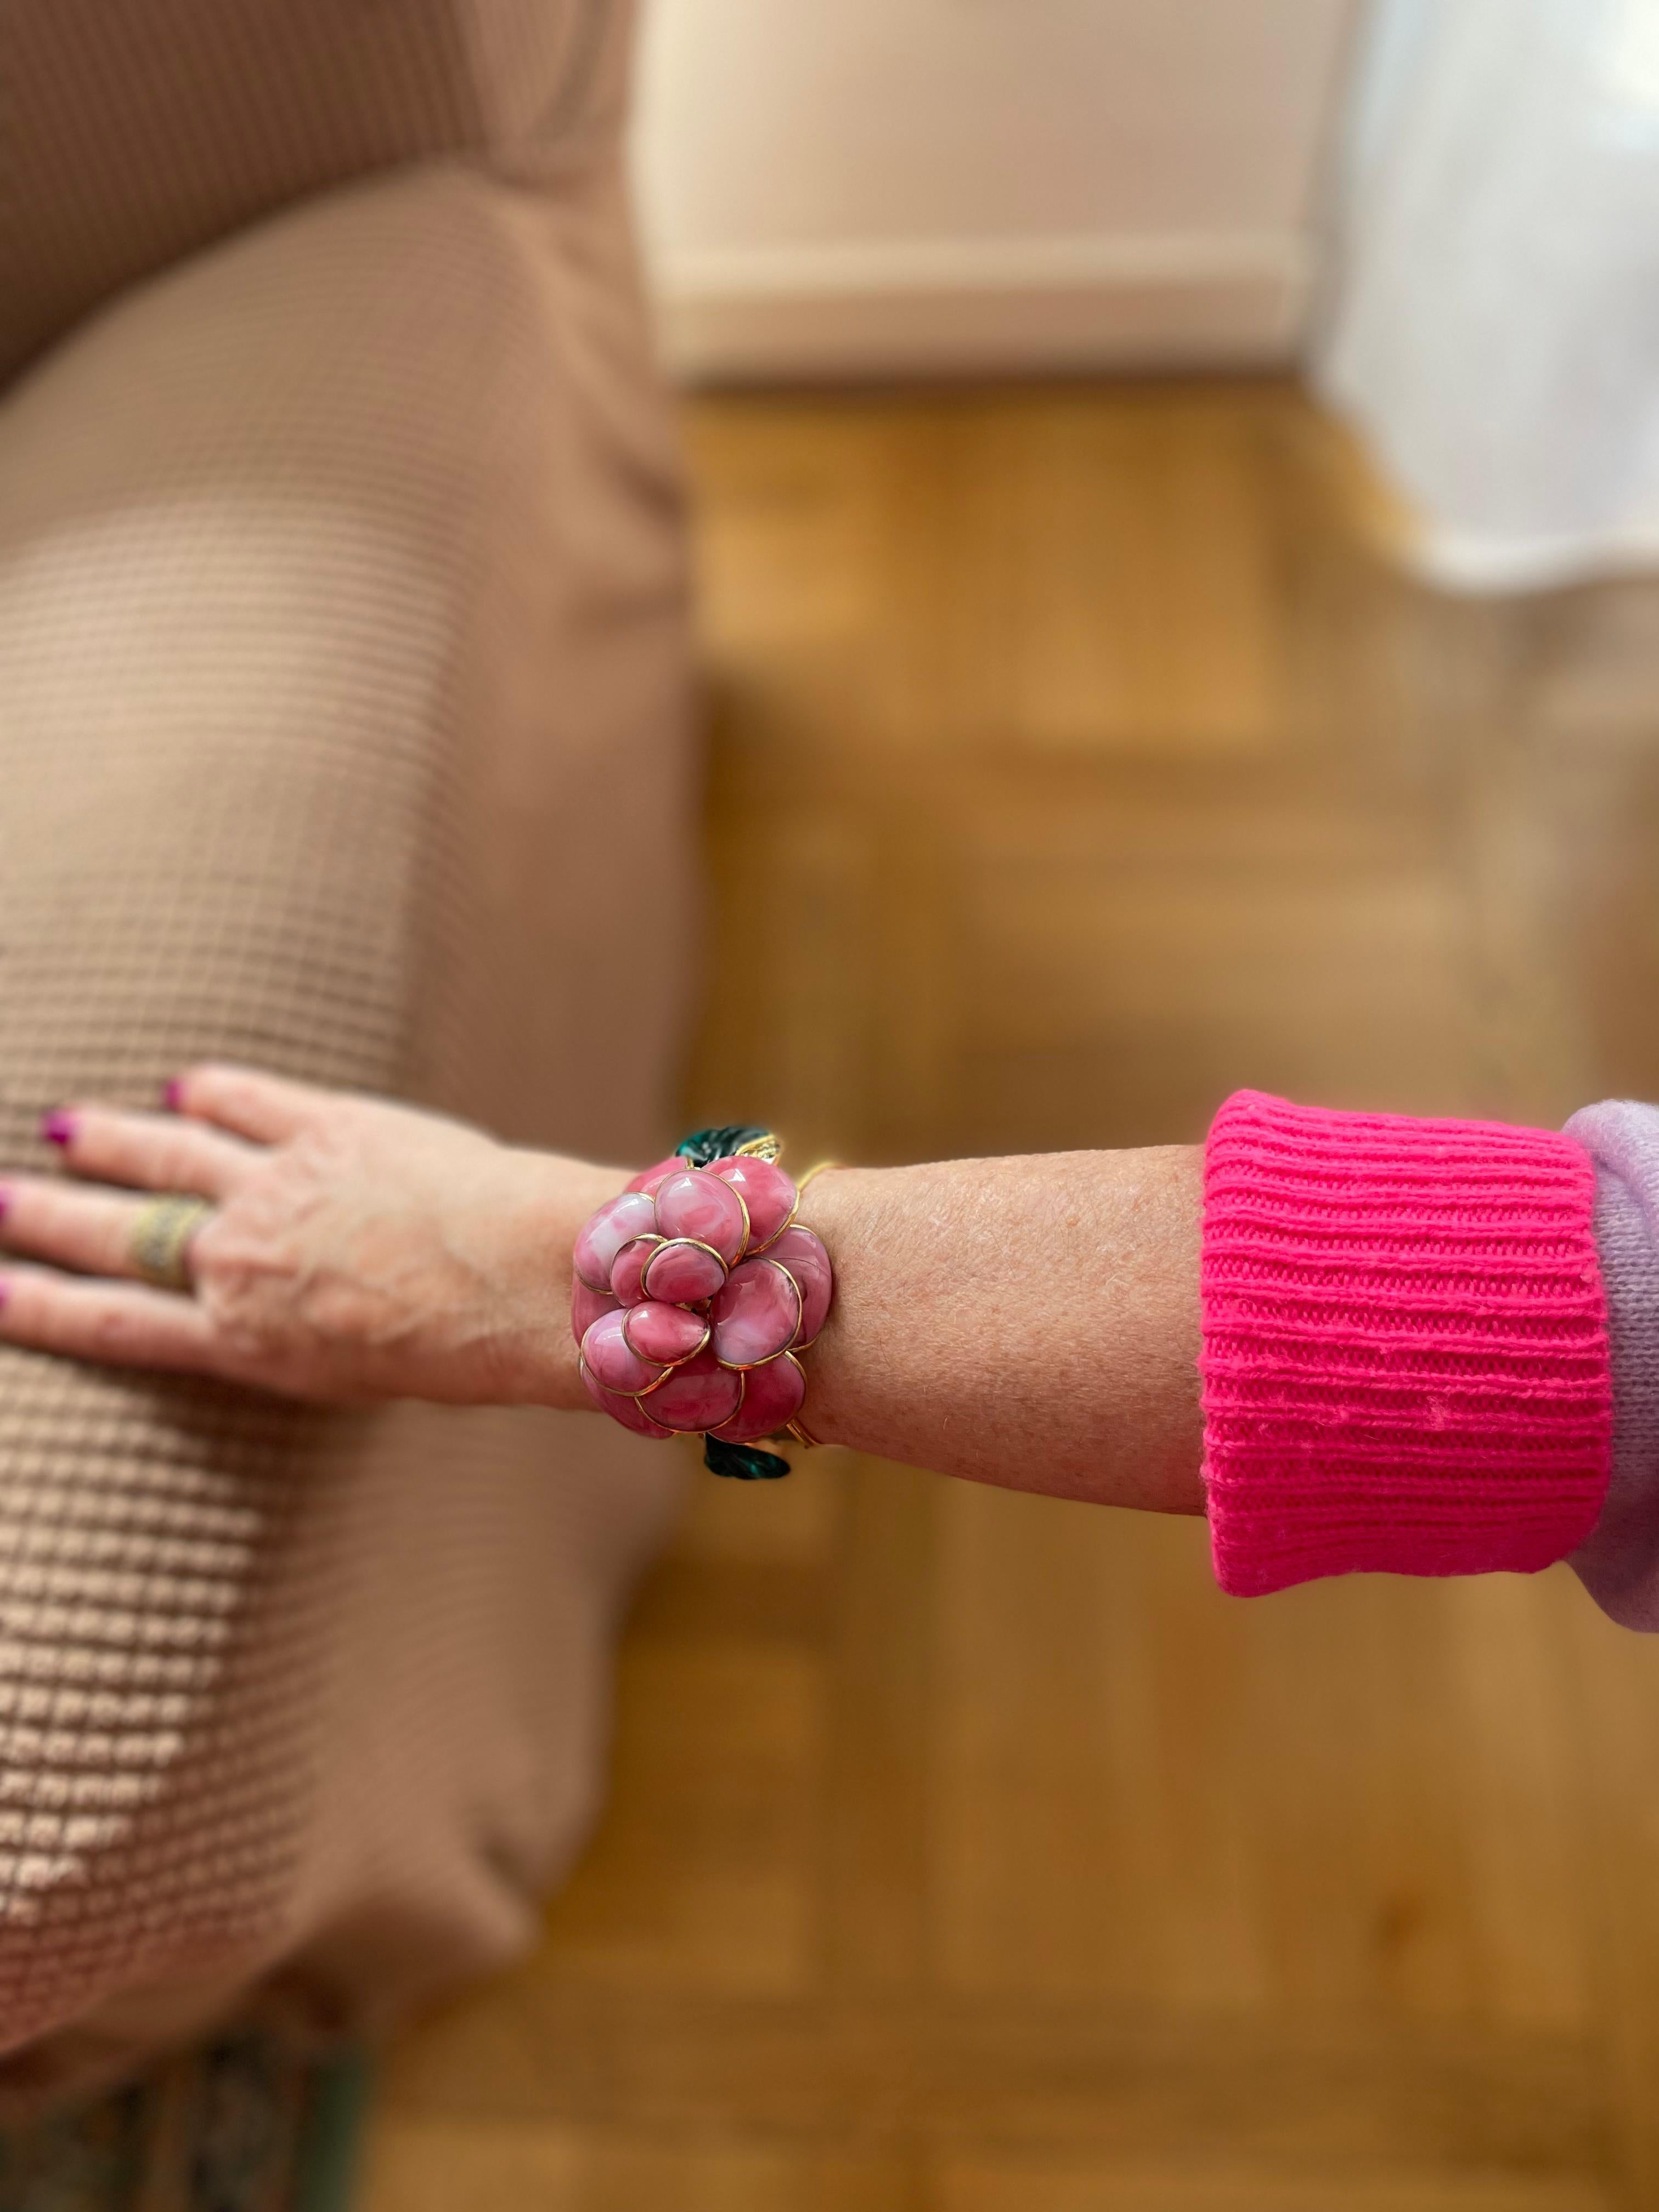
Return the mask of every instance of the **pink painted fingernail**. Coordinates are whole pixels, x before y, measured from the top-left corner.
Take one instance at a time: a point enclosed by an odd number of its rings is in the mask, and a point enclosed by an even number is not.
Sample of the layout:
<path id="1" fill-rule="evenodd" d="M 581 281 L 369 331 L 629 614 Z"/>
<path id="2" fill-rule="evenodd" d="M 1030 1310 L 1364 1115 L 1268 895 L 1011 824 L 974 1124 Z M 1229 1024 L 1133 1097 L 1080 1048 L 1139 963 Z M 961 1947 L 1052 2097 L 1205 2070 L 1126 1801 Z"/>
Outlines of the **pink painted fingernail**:
<path id="1" fill-rule="evenodd" d="M 59 1146 L 68 1146 L 75 1133 L 75 1118 L 64 1109 L 58 1109 L 46 1114 L 40 1126 L 40 1134 L 45 1140 Z"/>
<path id="2" fill-rule="evenodd" d="M 163 1103 L 166 1110 L 176 1112 L 181 1109 L 183 1096 L 182 1079 L 174 1077 L 167 1080 L 163 1091 Z"/>

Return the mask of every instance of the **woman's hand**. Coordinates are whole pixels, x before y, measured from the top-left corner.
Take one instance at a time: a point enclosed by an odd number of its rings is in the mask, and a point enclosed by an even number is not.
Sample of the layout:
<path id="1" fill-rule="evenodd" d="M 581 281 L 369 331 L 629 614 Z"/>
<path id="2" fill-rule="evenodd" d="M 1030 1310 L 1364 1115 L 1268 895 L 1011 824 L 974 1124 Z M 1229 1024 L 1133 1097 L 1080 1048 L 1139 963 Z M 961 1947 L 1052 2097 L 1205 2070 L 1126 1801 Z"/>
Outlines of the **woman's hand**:
<path id="1" fill-rule="evenodd" d="M 449 1401 L 586 1406 L 568 1327 L 571 1243 L 587 1214 L 620 1188 L 627 1173 L 508 1147 L 461 1123 L 404 1107 L 225 1066 L 204 1066 L 172 1086 L 169 1113 L 137 1114 L 88 1103 L 48 1115 L 45 1133 L 61 1146 L 68 1176 L 9 1176 L 0 1185 L 0 1340 L 74 1358 L 197 1372 L 314 1401 L 351 1401 L 408 1397 Z M 195 1194 L 213 1206 L 189 1247 L 190 1295 L 139 1281 L 132 1241 L 145 1193 Z"/>

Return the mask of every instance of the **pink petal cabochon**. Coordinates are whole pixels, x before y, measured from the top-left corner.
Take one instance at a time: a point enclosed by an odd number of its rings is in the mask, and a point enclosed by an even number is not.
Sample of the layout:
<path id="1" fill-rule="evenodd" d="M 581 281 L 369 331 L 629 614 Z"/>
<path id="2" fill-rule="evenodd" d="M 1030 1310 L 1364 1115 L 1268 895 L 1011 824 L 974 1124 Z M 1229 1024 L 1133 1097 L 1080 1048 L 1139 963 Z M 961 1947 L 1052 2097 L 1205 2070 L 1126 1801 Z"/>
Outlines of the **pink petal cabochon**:
<path id="1" fill-rule="evenodd" d="M 635 1237 L 621 1248 L 613 1264 L 611 1279 L 612 1297 L 623 1305 L 639 1304 L 646 1297 L 642 1281 L 644 1267 L 663 1240 L 653 1233 Z"/>
<path id="2" fill-rule="evenodd" d="M 602 1315 L 618 1310 L 616 1300 L 589 1289 L 579 1277 L 573 1277 L 571 1330 L 579 1346 L 587 1330 Z"/>
<path id="3" fill-rule="evenodd" d="M 606 1392 L 595 1380 L 584 1364 L 582 1373 L 583 1382 L 595 1406 L 631 1431 L 658 1440 L 666 1440 L 676 1432 L 654 1421 L 643 1409 L 641 1402 L 634 1397 Z"/>
<path id="4" fill-rule="evenodd" d="M 802 1319 L 795 1349 L 805 1349 L 820 1334 L 830 1310 L 833 1294 L 833 1273 L 827 1249 L 815 1233 L 796 1224 L 784 1231 L 766 1256 L 788 1269 L 802 1295 Z"/>
<path id="5" fill-rule="evenodd" d="M 599 1385 L 611 1392 L 633 1395 L 648 1391 L 662 1380 L 665 1366 L 642 1359 L 630 1346 L 624 1334 L 628 1314 L 620 1310 L 599 1316 L 591 1326 L 581 1340 L 581 1358 Z"/>
<path id="6" fill-rule="evenodd" d="M 677 1154 L 659 1161 L 633 1177 L 624 1188 L 629 1192 L 643 1192 L 652 1195 L 669 1176 L 684 1170 L 687 1164 L 683 1158 Z"/>
<path id="7" fill-rule="evenodd" d="M 576 1239 L 573 1256 L 576 1274 L 588 1288 L 603 1293 L 611 1288 L 612 1266 L 621 1248 L 635 1237 L 655 1231 L 654 1202 L 643 1193 L 624 1192 L 601 1206 L 588 1219 Z"/>
<path id="8" fill-rule="evenodd" d="M 805 1373 L 791 1353 L 781 1357 L 744 1375 L 744 1398 L 738 1412 L 716 1432 L 730 1443 L 750 1443 L 781 1433 L 799 1411 L 805 1395 Z"/>
<path id="9" fill-rule="evenodd" d="M 678 1431 L 702 1431 L 716 1428 L 736 1415 L 743 1397 L 744 1377 L 719 1365 L 710 1352 L 705 1352 L 672 1370 L 649 1400 L 650 1417 Z"/>
<path id="10" fill-rule="evenodd" d="M 690 1304 L 713 1297 L 725 1283 L 727 1270 L 719 1256 L 701 1243 L 673 1239 L 661 1244 L 648 1257 L 641 1280 L 647 1297 L 670 1304 Z"/>
<path id="11" fill-rule="evenodd" d="M 749 1224 L 743 1200 L 731 1184 L 703 1170 L 687 1170 L 664 1181 L 654 1198 L 658 1229 L 666 1238 L 691 1240 L 711 1248 L 729 1267 L 742 1256 L 748 1237 Z"/>
<path id="12" fill-rule="evenodd" d="M 648 1300 L 627 1309 L 623 1316 L 623 1333 L 630 1349 L 643 1359 L 671 1366 L 690 1358 L 705 1348 L 710 1334 L 710 1323 L 701 1313 L 679 1305 Z"/>
<path id="13" fill-rule="evenodd" d="M 799 1330 L 803 1310 L 803 1297 L 790 1272 L 768 1257 L 746 1260 L 734 1269 L 711 1305 L 712 1350 L 722 1364 L 739 1369 L 752 1369 L 776 1358 L 790 1346 Z"/>
<path id="14" fill-rule="evenodd" d="M 738 1157 L 711 1163 L 708 1172 L 730 1184 L 743 1198 L 750 1223 L 746 1254 L 750 1256 L 769 1244 L 787 1224 L 798 1202 L 798 1190 L 793 1180 L 775 1163 L 756 1158 Z"/>

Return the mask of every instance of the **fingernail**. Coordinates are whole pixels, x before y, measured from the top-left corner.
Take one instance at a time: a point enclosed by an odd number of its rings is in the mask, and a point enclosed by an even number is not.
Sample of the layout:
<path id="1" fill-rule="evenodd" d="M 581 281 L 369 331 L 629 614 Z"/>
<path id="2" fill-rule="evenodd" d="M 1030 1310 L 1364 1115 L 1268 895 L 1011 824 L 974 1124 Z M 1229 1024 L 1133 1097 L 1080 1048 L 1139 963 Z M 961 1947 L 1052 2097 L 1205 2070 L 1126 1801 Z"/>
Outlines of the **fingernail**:
<path id="1" fill-rule="evenodd" d="M 181 1079 L 175 1077 L 167 1080 L 163 1091 L 163 1105 L 167 1111 L 179 1111 L 182 1104 L 183 1090 Z"/>
<path id="2" fill-rule="evenodd" d="M 0 1224 L 3 1224 L 11 1202 L 11 1193 L 9 1188 L 0 1184 Z"/>
<path id="3" fill-rule="evenodd" d="M 74 1134 L 75 1124 L 73 1116 L 64 1109 L 53 1109 L 44 1116 L 40 1127 L 40 1136 L 46 1141 L 59 1146 L 67 1146 Z"/>

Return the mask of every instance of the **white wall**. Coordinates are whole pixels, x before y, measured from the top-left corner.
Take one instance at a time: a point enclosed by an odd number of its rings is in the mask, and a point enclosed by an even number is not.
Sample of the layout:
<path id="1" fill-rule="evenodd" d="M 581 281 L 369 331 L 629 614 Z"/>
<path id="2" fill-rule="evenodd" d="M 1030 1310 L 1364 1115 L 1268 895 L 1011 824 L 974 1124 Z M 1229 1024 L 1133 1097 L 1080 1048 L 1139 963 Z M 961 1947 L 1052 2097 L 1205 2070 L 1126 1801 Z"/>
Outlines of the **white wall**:
<path id="1" fill-rule="evenodd" d="M 1309 201 L 1354 0 L 648 0 L 638 146 L 640 183 L 670 358 L 689 375 L 872 374 L 1279 358 L 1291 346 L 1304 291 Z"/>

